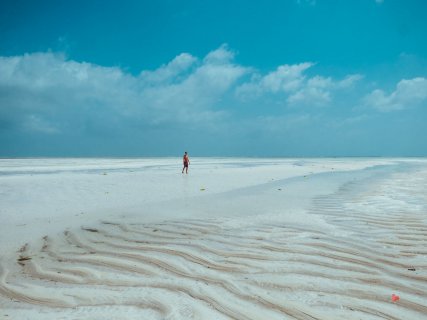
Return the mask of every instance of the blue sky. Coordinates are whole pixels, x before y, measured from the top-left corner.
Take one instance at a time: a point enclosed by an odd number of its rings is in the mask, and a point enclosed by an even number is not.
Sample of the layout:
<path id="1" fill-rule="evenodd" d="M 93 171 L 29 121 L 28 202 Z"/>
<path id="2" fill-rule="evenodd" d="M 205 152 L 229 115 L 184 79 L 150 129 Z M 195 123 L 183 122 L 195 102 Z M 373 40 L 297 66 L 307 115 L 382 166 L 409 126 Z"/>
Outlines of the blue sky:
<path id="1" fill-rule="evenodd" d="M 186 150 L 193 156 L 427 156 L 427 9 L 427 2 L 422 0 L 365 0 L 343 1 L 336 0 L 194 1 L 19 1 L 2 0 L 0 4 L 0 157 L 63 156 L 176 156 Z"/>

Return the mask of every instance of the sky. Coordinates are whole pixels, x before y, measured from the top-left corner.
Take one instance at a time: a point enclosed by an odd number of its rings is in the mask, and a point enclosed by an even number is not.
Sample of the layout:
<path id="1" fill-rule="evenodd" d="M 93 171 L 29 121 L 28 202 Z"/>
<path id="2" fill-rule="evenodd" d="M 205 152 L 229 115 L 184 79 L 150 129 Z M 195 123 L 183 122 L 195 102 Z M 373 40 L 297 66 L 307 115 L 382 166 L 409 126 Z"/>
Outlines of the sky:
<path id="1" fill-rule="evenodd" d="M 427 0 L 263 0 L 217 0 L 155 1 L 41 0 L 37 1 L 1 0 L 0 5 L 0 157 L 96 157 L 181 156 L 185 150 L 192 156 L 297 157 L 427 156 Z"/>

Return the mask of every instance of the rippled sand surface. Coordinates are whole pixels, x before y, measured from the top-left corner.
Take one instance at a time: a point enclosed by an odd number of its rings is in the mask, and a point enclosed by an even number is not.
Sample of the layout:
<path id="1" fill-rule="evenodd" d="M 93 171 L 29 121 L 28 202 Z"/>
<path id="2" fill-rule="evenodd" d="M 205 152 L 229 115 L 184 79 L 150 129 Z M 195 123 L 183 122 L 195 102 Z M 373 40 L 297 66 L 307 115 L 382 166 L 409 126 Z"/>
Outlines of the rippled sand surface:
<path id="1" fill-rule="evenodd" d="M 15 248 L 14 261 L 0 261 L 0 319 L 326 319 L 427 319 L 427 163 L 422 161 L 409 165 L 403 161 L 392 170 L 372 174 L 356 179 L 348 178 L 333 191 L 310 198 L 300 218 L 286 218 L 286 201 L 277 200 L 273 205 L 279 208 L 273 215 L 266 211 L 254 216 L 236 215 L 172 218 L 146 222 L 142 219 L 102 219 L 97 223 L 84 224 L 79 228 L 66 228 L 60 233 L 44 235 Z M 282 182 L 264 186 L 262 191 L 240 191 L 240 197 L 247 196 L 246 202 L 269 201 L 282 196 L 293 185 Z M 223 194 L 206 202 L 211 205 L 224 199 Z M 398 301 L 391 301 L 392 293 L 400 296 Z M 312 183 L 305 177 L 301 177 L 301 183 Z M 224 204 L 218 204 L 218 210 L 224 210 Z M 328 179 L 328 174 L 316 179 Z M 319 218 L 325 223 L 319 227 Z"/>

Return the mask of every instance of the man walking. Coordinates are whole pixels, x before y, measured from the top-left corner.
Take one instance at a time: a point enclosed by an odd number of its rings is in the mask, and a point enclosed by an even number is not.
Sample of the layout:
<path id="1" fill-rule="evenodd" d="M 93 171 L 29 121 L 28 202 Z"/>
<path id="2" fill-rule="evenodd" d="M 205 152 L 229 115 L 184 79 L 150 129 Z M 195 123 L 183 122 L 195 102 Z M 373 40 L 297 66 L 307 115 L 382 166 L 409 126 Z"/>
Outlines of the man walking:
<path id="1" fill-rule="evenodd" d="M 183 157 L 183 167 L 182 172 L 183 174 L 185 169 L 186 173 L 187 175 L 188 173 L 188 167 L 190 163 L 189 158 L 187 153 L 186 151 Z"/>

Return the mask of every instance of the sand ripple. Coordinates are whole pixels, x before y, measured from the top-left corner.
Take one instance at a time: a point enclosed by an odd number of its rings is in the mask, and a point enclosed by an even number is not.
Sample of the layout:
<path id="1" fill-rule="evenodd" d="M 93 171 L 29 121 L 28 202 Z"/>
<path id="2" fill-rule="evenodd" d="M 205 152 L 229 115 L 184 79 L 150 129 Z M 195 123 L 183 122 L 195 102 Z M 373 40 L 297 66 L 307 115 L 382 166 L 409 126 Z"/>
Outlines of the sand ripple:
<path id="1" fill-rule="evenodd" d="M 76 231 L 65 231 L 61 236 L 51 237 L 47 236 L 24 246 L 18 250 L 15 267 L 5 264 L 0 267 L 0 306 L 7 312 L 37 308 L 46 314 L 46 319 L 67 315 L 67 319 L 99 319 L 95 316 L 101 314 L 124 319 L 138 317 L 142 319 L 427 319 L 427 237 L 425 180 L 412 181 L 399 175 L 388 179 L 370 181 L 356 181 L 344 185 L 334 194 L 314 199 L 310 210 L 313 215 L 323 215 L 334 231 L 315 230 L 302 224 L 288 224 L 266 220 L 242 227 L 233 219 L 196 219 L 164 222 L 155 224 L 127 224 L 108 221 Z M 402 298 L 394 304 L 390 299 L 393 292 Z"/>

